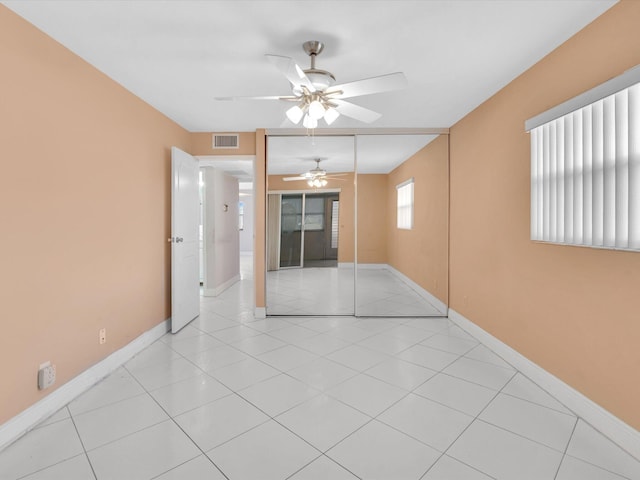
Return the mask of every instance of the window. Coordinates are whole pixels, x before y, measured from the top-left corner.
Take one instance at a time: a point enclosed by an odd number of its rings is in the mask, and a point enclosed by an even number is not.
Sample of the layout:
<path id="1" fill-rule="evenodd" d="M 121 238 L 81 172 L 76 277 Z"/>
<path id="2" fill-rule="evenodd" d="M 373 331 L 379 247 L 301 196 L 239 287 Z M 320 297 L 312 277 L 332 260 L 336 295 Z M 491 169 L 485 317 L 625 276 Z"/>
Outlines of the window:
<path id="1" fill-rule="evenodd" d="M 331 248 L 334 249 L 338 248 L 339 221 L 339 200 L 332 200 L 331 221 Z"/>
<path id="2" fill-rule="evenodd" d="M 640 82 L 640 72 L 635 68 L 637 78 L 633 85 L 620 88 L 620 76 L 566 103 L 579 101 L 579 108 L 553 115 L 552 119 L 531 125 L 531 239 L 555 243 L 619 249 L 640 250 Z M 591 102 L 585 104 L 584 97 L 590 95 Z M 594 92 L 601 93 L 593 100 Z M 609 89 L 604 88 L 618 81 Z"/>
<path id="3" fill-rule="evenodd" d="M 238 208 L 239 216 L 239 230 L 243 231 L 244 227 L 244 204 L 243 202 L 239 202 Z"/>
<path id="4" fill-rule="evenodd" d="M 412 229 L 413 225 L 413 203 L 414 199 L 413 188 L 414 180 L 412 178 L 396 186 L 397 192 L 397 229 Z"/>

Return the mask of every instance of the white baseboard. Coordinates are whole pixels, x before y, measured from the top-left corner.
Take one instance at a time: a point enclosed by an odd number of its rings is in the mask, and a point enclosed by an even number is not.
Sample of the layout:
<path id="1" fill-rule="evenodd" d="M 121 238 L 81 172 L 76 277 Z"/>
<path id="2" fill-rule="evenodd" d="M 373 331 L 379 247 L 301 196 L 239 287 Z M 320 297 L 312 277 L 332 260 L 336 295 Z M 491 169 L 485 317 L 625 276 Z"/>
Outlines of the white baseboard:
<path id="1" fill-rule="evenodd" d="M 255 307 L 254 312 L 254 317 L 259 319 L 263 319 L 266 318 L 266 307 Z"/>
<path id="2" fill-rule="evenodd" d="M 219 295 L 234 284 L 240 280 L 240 274 L 238 274 L 233 277 L 220 285 L 212 289 L 210 288 L 203 288 L 203 296 L 214 296 L 214 297 Z"/>
<path id="3" fill-rule="evenodd" d="M 349 268 L 353 269 L 354 265 L 354 263 L 352 262 L 338 262 L 338 268 Z"/>
<path id="4" fill-rule="evenodd" d="M 358 263 L 357 266 L 359 270 L 361 269 L 365 270 L 380 269 L 387 269 L 388 265 L 387 264 L 383 264 L 363 263 Z"/>
<path id="5" fill-rule="evenodd" d="M 170 319 L 167 319 L 139 336 L 128 344 L 94 365 L 60 387 L 36 403 L 9 420 L 0 426 L 0 451 L 29 431 L 108 375 L 125 363 L 135 355 L 164 335 L 170 328 Z"/>
<path id="6" fill-rule="evenodd" d="M 447 305 L 428 291 L 415 282 L 405 275 L 390 265 L 386 265 L 386 269 L 398 277 L 404 282 L 411 286 L 419 295 L 430 303 L 440 312 L 444 315 L 447 315 L 448 307 Z"/>
<path id="7" fill-rule="evenodd" d="M 582 394 L 484 330 L 454 310 L 449 308 L 449 319 L 451 320 L 493 351 L 539 386 L 557 399 L 573 412 L 636 458 L 640 460 L 640 433 L 636 430 Z"/>

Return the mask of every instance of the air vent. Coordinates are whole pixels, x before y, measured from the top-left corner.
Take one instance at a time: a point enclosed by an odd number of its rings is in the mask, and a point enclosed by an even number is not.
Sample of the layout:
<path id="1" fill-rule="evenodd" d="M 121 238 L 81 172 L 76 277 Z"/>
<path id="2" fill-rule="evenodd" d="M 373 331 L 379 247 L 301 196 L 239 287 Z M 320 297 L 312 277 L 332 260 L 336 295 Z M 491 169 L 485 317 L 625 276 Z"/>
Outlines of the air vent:
<path id="1" fill-rule="evenodd" d="M 239 149 L 239 134 L 213 134 L 213 149 Z"/>

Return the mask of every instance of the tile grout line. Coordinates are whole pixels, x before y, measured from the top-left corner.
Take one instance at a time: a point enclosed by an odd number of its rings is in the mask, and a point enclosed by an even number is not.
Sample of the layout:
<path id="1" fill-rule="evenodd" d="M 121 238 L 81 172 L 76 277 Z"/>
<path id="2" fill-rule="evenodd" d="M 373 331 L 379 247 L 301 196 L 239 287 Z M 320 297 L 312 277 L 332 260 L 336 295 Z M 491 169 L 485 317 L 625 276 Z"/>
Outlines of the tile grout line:
<path id="1" fill-rule="evenodd" d="M 151 394 L 140 381 L 136 378 L 129 372 L 137 383 L 144 389 L 146 393 L 159 407 L 169 418 L 173 423 L 192 443 L 214 466 L 227 480 L 230 478 L 212 461 L 200 447 L 191 437 L 178 423 L 173 416 L 169 414 L 159 402 Z M 187 460 L 181 464 L 175 466 L 170 469 L 160 473 L 160 474 L 153 478 L 155 478 L 168 472 L 188 462 L 193 460 L 199 456 L 196 456 L 192 458 Z M 162 423 L 168 420 L 163 420 L 163 422 L 159 422 L 153 425 L 140 430 L 136 433 Z"/>
<path id="2" fill-rule="evenodd" d="M 369 420 L 361 426 L 325 450 L 324 452 L 316 447 L 308 441 L 302 437 L 285 425 L 280 422 L 277 418 L 273 417 L 258 406 L 254 404 L 249 400 L 242 396 L 239 392 L 232 389 L 235 394 L 255 407 L 266 415 L 272 420 L 283 428 L 284 428 L 292 434 L 299 438 L 310 446 L 316 450 L 320 452 L 320 456 L 315 458 L 311 463 L 316 460 L 321 456 L 325 456 L 338 465 L 351 473 L 353 473 L 346 467 L 327 455 L 326 453 L 340 443 L 373 421 L 375 418 L 366 413 L 361 411 L 355 407 L 346 403 L 339 399 L 332 396 L 325 391 L 321 391 L 316 395 L 297 404 L 282 412 L 278 413 L 276 417 L 281 415 L 287 412 L 312 399 L 321 395 L 327 395 L 331 398 L 346 406 L 355 410 L 369 418 Z M 351 379 L 360 374 L 364 374 L 364 371 L 353 370 L 357 372 L 355 375 L 333 386 L 332 388 Z M 223 444 L 229 442 L 234 439 L 254 429 L 261 425 L 263 425 L 267 422 L 264 422 L 259 425 L 257 425 L 248 431 L 244 432 L 237 436 L 224 442 Z M 350 368 L 332 360 L 327 358 L 326 356 L 318 356 L 318 358 L 323 358 L 327 360 L 331 361 L 346 368 Z M 387 409 L 394 405 L 411 393 L 407 392 L 403 396 L 387 408 Z M 288 374 L 288 371 L 284 371 L 280 370 L 282 374 L 286 375 L 298 381 L 301 381 Z M 301 382 L 308 386 L 315 389 L 316 388 L 310 385 L 305 382 Z M 377 365 L 388 360 L 387 358 L 376 364 Z M 289 341 L 286 345 L 292 345 Z M 373 368 L 376 365 L 373 365 L 368 368 Z M 221 445 L 219 445 L 214 448 L 217 448 Z M 353 342 L 350 346 L 355 344 Z M 270 379 L 266 379 L 262 381 L 269 380 Z M 263 381 L 255 383 L 262 383 Z M 292 474 L 293 476 L 297 471 Z M 402 433 L 406 435 L 403 431 Z M 348 346 L 343 347 L 347 348 Z M 387 410 L 385 409 L 383 412 Z"/>
<path id="3" fill-rule="evenodd" d="M 424 473 L 419 479 L 422 480 L 425 476 L 441 458 L 445 455 L 449 456 L 457 461 L 461 461 L 454 457 L 446 454 L 450 449 L 464 434 L 470 427 L 473 424 L 479 419 L 479 417 L 486 409 L 495 399 L 509 382 L 514 378 L 517 373 L 517 369 L 507 382 L 503 386 L 501 389 L 497 391 L 490 401 L 484 406 L 467 426 L 462 431 L 449 445 L 440 456 Z M 493 476 L 486 473 L 476 468 L 469 465 L 471 467 L 490 477 L 494 478 Z"/>
<path id="4" fill-rule="evenodd" d="M 567 456 L 587 464 L 596 468 L 607 472 L 626 480 L 636 480 L 622 474 L 618 472 L 613 471 L 601 465 L 593 463 L 588 460 L 566 453 L 563 458 Z M 579 421 L 581 421 L 586 424 L 595 429 L 590 424 L 580 417 L 577 417 L 576 428 Z M 603 434 L 596 430 L 597 433 L 602 436 L 608 441 L 611 442 L 611 440 Z M 613 444 L 618 448 L 626 454 L 629 455 L 626 451 L 617 446 L 617 444 Z M 570 440 L 567 445 L 567 450 L 570 443 Z M 635 457 L 630 457 L 633 458 L 635 461 Z"/>
<path id="5" fill-rule="evenodd" d="M 579 419 L 577 416 L 572 429 L 571 435 L 570 435 L 566 445 L 565 446 L 561 460 L 557 467 L 556 472 L 554 476 L 554 480 L 556 480 L 558 475 L 560 471 L 560 469 L 566 457 L 568 448 L 575 433 L 575 432 Z"/>
<path id="6" fill-rule="evenodd" d="M 281 423 L 269 414 L 253 403 L 244 397 L 236 390 L 231 388 L 218 380 L 214 377 L 212 377 L 212 378 L 220 383 L 230 390 L 233 393 L 230 393 L 236 395 L 240 398 L 250 404 L 268 417 L 268 420 L 265 421 L 260 423 L 245 431 L 240 433 L 220 444 L 215 446 L 212 450 L 213 450 L 225 444 L 230 442 L 243 435 L 267 423 L 271 420 L 272 420 L 295 436 L 301 439 L 301 440 L 320 453 L 321 454 L 312 461 L 314 461 L 324 455 L 324 453 L 305 439 L 296 433 L 292 431 L 286 426 Z M 225 475 L 225 478 L 228 478 L 220 469 L 208 456 L 190 436 L 184 431 L 180 425 L 177 425 L 185 434 L 198 448 L 214 465 L 219 470 Z M 316 395 L 293 406 L 283 412 L 281 412 L 277 415 L 281 415 L 294 408 L 295 408 L 305 402 L 320 395 L 325 394 L 325 392 L 321 391 L 319 391 L 318 395 Z M 253 384 L 246 387 L 246 388 L 250 388 L 250 387 L 266 381 L 273 378 L 278 375 L 274 376 L 261 380 Z M 272 368 L 276 367 L 274 367 L 261 360 L 256 358 L 252 355 L 248 354 L 250 357 Z M 295 379 L 297 381 L 301 381 L 297 379 L 296 379 L 290 375 L 286 372 L 283 372 L 283 371 L 276 368 L 277 371 L 278 369 L 279 373 L 277 375 L 283 374 L 288 376 L 291 378 Z M 183 358 L 184 358 L 188 361 L 193 364 L 190 359 L 184 357 L 184 355 L 179 352 L 175 352 L 179 355 Z M 246 354 L 246 352 L 243 352 L 232 345 L 224 342 L 222 342 L 229 346 L 241 352 Z M 337 464 L 339 465 L 346 470 L 349 471 L 347 468 L 331 459 L 333 461 Z M 145 387 L 141 384 L 142 388 L 151 396 L 150 392 L 147 391 Z M 289 342 L 285 342 L 287 343 L 286 344 L 282 346 L 293 345 Z M 311 387 L 315 389 L 315 387 L 309 385 L 304 382 L 300 382 Z M 210 402 L 207 404 L 213 403 L 220 399 L 217 399 Z M 173 418 L 173 417 L 169 415 L 170 418 L 177 424 Z M 368 417 L 372 419 L 370 421 L 374 419 L 368 415 L 364 414 Z M 202 369 L 195 364 L 193 365 L 202 370 Z M 207 372 L 203 372 L 206 374 L 210 376 L 212 376 Z M 355 408 L 346 404 L 344 404 L 351 408 Z M 196 407 L 192 410 L 194 410 L 202 407 Z M 318 356 L 318 358 L 325 358 L 322 356 Z M 140 383 L 136 378 L 135 380 L 139 383 Z M 172 347 L 168 345 L 166 345 L 170 348 Z M 154 402 L 155 400 L 157 404 L 157 402 L 154 397 Z M 318 359 L 314 359 L 313 361 L 314 361 Z M 282 327 L 285 328 L 289 328 L 287 327 Z M 271 337 L 274 338 L 278 338 L 276 337 Z M 312 362 L 308 362 L 306 363 L 310 363 Z M 357 374 L 362 372 L 358 372 Z M 354 409 L 358 411 L 360 410 Z M 361 412 L 359 413 L 363 413 L 365 412 Z M 176 350 L 171 349 L 174 351 Z M 345 381 L 348 380 L 347 378 Z M 333 445 L 332 447 L 329 448 L 333 448 Z M 232 328 L 234 327 L 229 327 Z M 282 347 L 277 347 L 280 348 Z M 236 362 L 239 363 L 241 362 Z M 333 362 L 336 363 L 338 362 Z M 225 367 L 220 367 L 223 368 Z M 354 377 L 349 377 L 352 378 Z M 343 403 L 345 402 L 340 402 Z M 294 474 L 296 473 L 295 471 Z"/>
<path id="7" fill-rule="evenodd" d="M 53 467 L 61 464 L 69 460 L 82 456 L 87 459 L 87 460 L 94 476 L 97 479 L 96 475 L 87 453 L 86 449 L 75 424 L 70 414 L 69 417 L 67 417 L 58 421 L 54 422 L 50 425 L 56 424 L 65 420 L 70 420 L 74 427 L 77 436 L 83 449 L 83 452 L 77 454 L 67 458 L 64 458 L 51 464 L 17 477 L 17 480 L 21 480 L 38 473 Z M 64 407 L 68 410 L 67 406 Z M 43 427 L 49 426 L 48 424 Z"/>
<path id="8" fill-rule="evenodd" d="M 97 475 L 95 471 L 94 467 L 89 456 L 83 440 L 77 427 L 75 420 L 72 415 L 70 410 L 67 405 L 66 407 L 68 411 L 73 425 L 77 435 L 83 448 L 84 454 L 88 462 L 95 479 L 97 480 Z"/>

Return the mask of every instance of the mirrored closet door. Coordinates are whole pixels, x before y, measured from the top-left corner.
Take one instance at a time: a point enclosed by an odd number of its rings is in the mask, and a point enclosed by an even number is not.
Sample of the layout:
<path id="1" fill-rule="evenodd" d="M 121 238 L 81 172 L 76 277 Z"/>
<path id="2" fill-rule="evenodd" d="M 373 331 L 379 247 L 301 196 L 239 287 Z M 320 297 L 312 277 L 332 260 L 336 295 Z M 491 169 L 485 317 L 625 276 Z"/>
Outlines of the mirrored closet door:
<path id="1" fill-rule="evenodd" d="M 446 315 L 448 299 L 448 265 L 449 167 L 448 136 L 444 134 L 396 134 L 390 135 L 374 134 L 306 136 L 269 136 L 267 152 L 267 243 L 266 310 L 268 315 L 307 315 L 408 316 L 413 317 Z"/>
<path id="2" fill-rule="evenodd" d="M 354 237 L 355 233 L 355 168 L 353 136 L 311 137 L 307 136 L 287 137 L 269 137 L 267 153 L 267 236 L 266 308 L 268 315 L 355 315 Z"/>
<path id="3" fill-rule="evenodd" d="M 440 316 L 446 314 L 448 298 L 448 135 L 358 135 L 357 141 L 357 239 L 356 312 L 357 316 Z"/>

